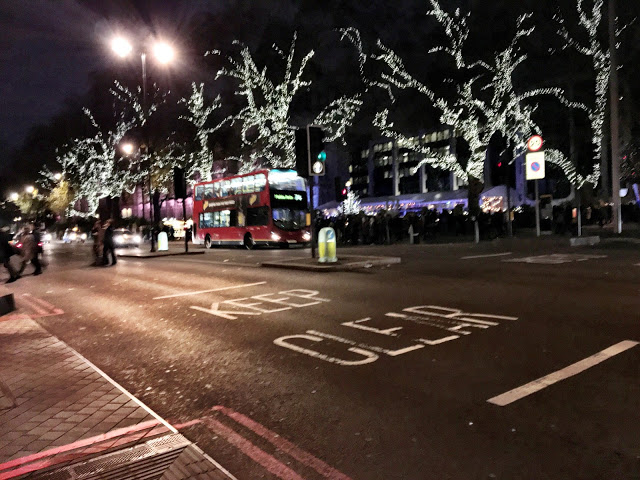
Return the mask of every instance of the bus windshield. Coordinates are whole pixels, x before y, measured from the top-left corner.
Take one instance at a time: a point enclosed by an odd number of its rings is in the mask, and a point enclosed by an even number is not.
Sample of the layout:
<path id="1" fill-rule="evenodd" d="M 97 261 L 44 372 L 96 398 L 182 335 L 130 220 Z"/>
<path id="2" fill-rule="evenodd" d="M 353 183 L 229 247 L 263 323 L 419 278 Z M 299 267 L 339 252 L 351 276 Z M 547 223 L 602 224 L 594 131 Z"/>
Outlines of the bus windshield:
<path id="1" fill-rule="evenodd" d="M 295 171 L 277 170 L 271 170 L 268 177 L 270 189 L 275 190 L 281 190 L 302 192 L 306 192 L 306 186 L 304 178 L 298 176 Z"/>
<path id="2" fill-rule="evenodd" d="M 283 230 L 293 231 L 305 228 L 306 224 L 306 211 L 298 209 L 283 207 L 285 208 L 273 208 L 272 211 L 274 225 Z"/>

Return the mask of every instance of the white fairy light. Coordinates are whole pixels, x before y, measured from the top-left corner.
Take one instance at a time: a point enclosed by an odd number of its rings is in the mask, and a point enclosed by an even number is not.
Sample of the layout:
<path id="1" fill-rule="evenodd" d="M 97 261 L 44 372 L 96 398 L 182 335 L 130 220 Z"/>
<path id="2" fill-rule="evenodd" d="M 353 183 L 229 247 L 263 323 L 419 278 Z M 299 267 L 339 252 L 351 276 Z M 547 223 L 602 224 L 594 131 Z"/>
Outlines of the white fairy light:
<path id="1" fill-rule="evenodd" d="M 297 95 L 312 85 L 311 81 L 303 79 L 306 67 L 314 54 L 313 49 L 302 57 L 297 68 L 294 68 L 296 36 L 295 33 L 287 55 L 274 45 L 274 50 L 285 62 L 285 71 L 280 83 L 275 83 L 268 76 L 267 68 L 258 68 L 247 46 L 237 41 L 233 43 L 241 46 L 239 59 L 228 57 L 228 66 L 219 70 L 216 77 L 229 77 L 237 80 L 238 84 L 235 94 L 244 98 L 245 106 L 231 120 L 241 125 L 241 136 L 243 145 L 249 152 L 244 160 L 240 171 L 249 171 L 259 166 L 267 166 L 273 168 L 292 168 L 295 164 L 295 134 L 291 124 L 290 116 L 291 104 Z M 362 104 L 358 94 L 353 97 L 343 97 L 333 102 L 319 113 L 314 123 L 324 128 L 327 133 L 326 142 L 342 138 Z"/>
<path id="2" fill-rule="evenodd" d="M 346 215 L 357 215 L 362 210 L 361 203 L 359 196 L 353 191 L 349 191 L 346 198 L 342 201 L 338 208 L 341 214 Z"/>
<path id="3" fill-rule="evenodd" d="M 195 127 L 196 131 L 196 139 L 197 149 L 183 154 L 180 159 L 182 165 L 185 169 L 186 177 L 191 178 L 197 173 L 203 181 L 211 180 L 212 176 L 213 160 L 213 154 L 209 147 L 209 137 L 227 123 L 231 118 L 229 117 L 211 128 L 206 125 L 210 122 L 211 115 L 221 106 L 221 100 L 219 94 L 209 106 L 205 106 L 204 89 L 204 84 L 197 85 L 192 82 L 192 91 L 191 95 L 188 99 L 184 98 L 179 102 L 185 104 L 189 112 L 189 115 L 179 117 Z"/>

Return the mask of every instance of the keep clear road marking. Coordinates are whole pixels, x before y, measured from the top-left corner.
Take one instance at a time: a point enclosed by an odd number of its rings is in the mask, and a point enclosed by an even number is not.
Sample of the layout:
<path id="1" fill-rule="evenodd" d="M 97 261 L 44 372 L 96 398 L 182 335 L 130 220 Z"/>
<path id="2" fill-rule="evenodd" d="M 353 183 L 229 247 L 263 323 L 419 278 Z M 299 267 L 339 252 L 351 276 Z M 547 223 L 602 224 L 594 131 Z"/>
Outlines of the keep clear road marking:
<path id="1" fill-rule="evenodd" d="M 629 340 L 625 340 L 591 356 L 557 371 L 502 394 L 487 400 L 490 403 L 500 406 L 505 406 L 520 399 L 543 389 L 553 384 L 578 374 L 604 361 L 637 345 L 639 342 Z"/>
<path id="2" fill-rule="evenodd" d="M 266 284 L 266 281 L 257 282 L 246 284 L 232 286 L 192 292 L 188 292 L 177 294 L 168 295 L 156 297 L 152 298 L 155 300 L 178 297 L 196 295 L 206 293 L 228 290 L 232 289 L 248 287 Z"/>
<path id="3" fill-rule="evenodd" d="M 481 258 L 498 257 L 503 256 L 507 256 L 512 254 L 512 252 L 507 252 L 503 253 L 494 254 L 478 255 L 461 257 L 461 260 L 474 259 Z"/>

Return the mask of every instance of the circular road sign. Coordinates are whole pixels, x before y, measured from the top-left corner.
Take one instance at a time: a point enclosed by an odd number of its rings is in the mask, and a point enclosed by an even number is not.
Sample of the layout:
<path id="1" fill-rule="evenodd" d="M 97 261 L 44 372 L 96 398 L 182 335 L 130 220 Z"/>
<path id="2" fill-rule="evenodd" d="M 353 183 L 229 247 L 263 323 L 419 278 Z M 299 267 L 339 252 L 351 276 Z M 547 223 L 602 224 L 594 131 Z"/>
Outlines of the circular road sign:
<path id="1" fill-rule="evenodd" d="M 541 166 L 539 162 L 535 161 L 531 163 L 531 168 L 534 172 L 538 172 L 540 170 Z"/>
<path id="2" fill-rule="evenodd" d="M 323 172 L 324 168 L 324 166 L 322 162 L 320 161 L 315 161 L 312 167 L 314 173 L 319 174 Z"/>
<path id="3" fill-rule="evenodd" d="M 543 142 L 543 141 L 542 137 L 538 135 L 533 135 L 535 136 L 530 137 L 528 141 L 527 142 L 527 147 L 529 151 L 534 152 L 538 151 L 542 148 Z"/>

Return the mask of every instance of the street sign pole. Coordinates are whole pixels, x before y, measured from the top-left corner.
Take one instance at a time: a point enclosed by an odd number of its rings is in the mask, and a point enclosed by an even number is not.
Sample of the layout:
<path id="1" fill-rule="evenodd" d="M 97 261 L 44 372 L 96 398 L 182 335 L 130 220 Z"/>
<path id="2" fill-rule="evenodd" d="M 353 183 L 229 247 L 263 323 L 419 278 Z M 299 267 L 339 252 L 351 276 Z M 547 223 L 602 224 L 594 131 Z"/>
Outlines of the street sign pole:
<path id="1" fill-rule="evenodd" d="M 540 237 L 541 233 L 540 228 L 540 209 L 539 198 L 538 179 L 534 179 L 535 185 L 535 204 L 536 226 L 536 237 Z"/>
<path id="2" fill-rule="evenodd" d="M 311 259 L 316 258 L 316 246 L 315 217 L 315 210 L 313 202 L 313 187 L 311 184 L 311 180 L 313 177 L 311 176 L 311 172 L 310 170 L 307 178 L 308 182 L 309 194 L 309 199 L 311 207 L 310 212 L 310 221 L 311 243 Z M 306 126 L 307 146 L 307 156 L 310 168 L 311 167 L 310 156 L 311 158 L 310 149 L 310 134 L 309 125 Z"/>

